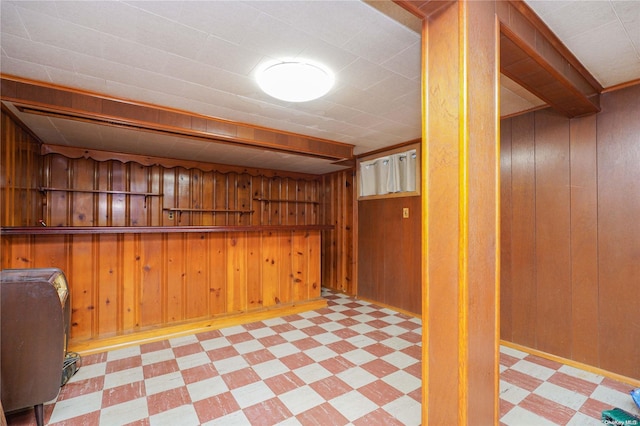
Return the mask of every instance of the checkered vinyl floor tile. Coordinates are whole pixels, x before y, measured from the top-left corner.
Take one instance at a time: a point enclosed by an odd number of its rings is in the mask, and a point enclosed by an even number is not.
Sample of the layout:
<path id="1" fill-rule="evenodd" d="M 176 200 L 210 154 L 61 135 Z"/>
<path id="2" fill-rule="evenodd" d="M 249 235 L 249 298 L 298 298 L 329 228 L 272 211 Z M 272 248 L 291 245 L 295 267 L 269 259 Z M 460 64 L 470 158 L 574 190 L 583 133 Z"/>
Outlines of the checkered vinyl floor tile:
<path id="1" fill-rule="evenodd" d="M 45 423 L 53 425 L 285 425 L 419 425 L 421 421 L 421 320 L 400 313 L 323 289 L 328 308 L 86 356 L 78 373 L 62 388 L 56 400 L 45 405 Z M 616 406 L 633 412 L 629 386 L 508 348 L 501 348 L 501 423 L 508 426 L 573 424 L 578 425 L 600 424 L 600 411 Z M 7 416 L 9 425 L 35 425 L 34 413 L 32 409 Z"/>

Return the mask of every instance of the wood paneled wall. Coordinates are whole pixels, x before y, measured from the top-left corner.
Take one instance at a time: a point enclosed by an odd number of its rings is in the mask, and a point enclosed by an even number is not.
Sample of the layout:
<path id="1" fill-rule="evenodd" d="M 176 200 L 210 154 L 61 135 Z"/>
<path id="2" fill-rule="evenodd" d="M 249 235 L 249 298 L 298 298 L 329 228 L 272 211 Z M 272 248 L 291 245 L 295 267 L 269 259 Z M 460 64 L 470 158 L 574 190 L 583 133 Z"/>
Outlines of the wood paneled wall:
<path id="1" fill-rule="evenodd" d="M 72 302 L 72 321 L 71 344 L 160 327 L 233 314 L 239 314 L 312 300 L 320 298 L 320 231 L 271 230 L 262 232 L 134 233 L 3 236 L 3 268 L 60 267 L 70 282 Z"/>
<path id="2" fill-rule="evenodd" d="M 321 204 L 338 200 L 331 195 L 324 197 L 321 176 L 217 165 L 198 166 L 193 163 L 93 151 L 46 146 L 42 155 L 40 144 L 7 113 L 2 112 L 2 227 L 7 228 L 40 226 L 39 219 L 49 226 L 21 235 L 1 234 L 1 268 L 60 267 L 71 283 L 73 313 L 71 339 L 75 343 L 204 319 L 297 305 L 320 298 L 321 281 L 321 243 L 322 221 L 331 219 L 332 207 Z M 254 226 L 255 230 L 189 232 L 194 226 L 211 227 Z M 92 233 L 90 228 L 113 228 L 158 227 L 158 232 L 119 231 Z M 88 227 L 86 233 L 55 233 L 61 227 Z M 340 256 L 335 243 L 327 243 L 325 248 L 329 256 Z M 343 268 L 332 272 L 334 278 L 347 274 Z"/>
<path id="3" fill-rule="evenodd" d="M 41 179 L 42 165 L 41 157 L 39 153 L 40 143 L 34 136 L 19 125 L 3 107 L 1 115 L 0 174 L 1 207 L 0 214 L 0 223 L 4 226 L 20 226 L 37 225 L 39 220 L 43 219 L 42 212 L 42 197 L 36 189 Z"/>
<path id="4" fill-rule="evenodd" d="M 421 196 L 364 200 L 358 201 L 358 296 L 418 314 L 422 312 L 421 261 Z M 403 218 L 403 208 L 409 208 L 409 218 Z"/>
<path id="5" fill-rule="evenodd" d="M 356 268 L 355 248 L 354 183 L 354 171 L 351 169 L 323 176 L 323 200 L 321 214 L 321 224 L 326 225 L 332 225 L 333 229 L 323 231 L 322 238 L 322 274 L 323 286 L 329 288 L 352 295 L 356 295 L 358 290 L 355 272 Z"/>
<path id="6" fill-rule="evenodd" d="M 73 158 L 53 153 L 44 156 L 44 175 L 42 184 L 46 207 L 44 214 L 49 226 L 204 226 L 235 225 L 306 225 L 319 223 L 320 176 L 267 176 L 259 174 L 259 170 L 236 171 L 232 168 L 221 165 L 210 171 L 205 171 L 195 168 L 143 165 L 134 161 L 124 162 L 116 160 L 98 161 L 91 158 Z"/>
<path id="7" fill-rule="evenodd" d="M 570 120 L 547 110 L 527 114 L 502 121 L 501 158 L 502 187 L 501 234 L 501 337 L 506 340 L 640 380 L 640 325 L 637 308 L 640 302 L 640 166 L 640 84 L 626 89 L 603 94 L 601 98 L 602 113 Z"/>

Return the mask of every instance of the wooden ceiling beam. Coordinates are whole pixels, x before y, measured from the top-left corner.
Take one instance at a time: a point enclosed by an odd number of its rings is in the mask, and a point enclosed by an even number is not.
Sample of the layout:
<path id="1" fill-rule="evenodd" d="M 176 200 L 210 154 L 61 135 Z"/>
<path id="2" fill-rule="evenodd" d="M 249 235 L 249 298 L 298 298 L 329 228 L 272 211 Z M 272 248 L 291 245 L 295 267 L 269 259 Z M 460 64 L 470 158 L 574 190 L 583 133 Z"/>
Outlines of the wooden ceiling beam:
<path id="1" fill-rule="evenodd" d="M 509 0 L 497 3 L 497 12 L 501 25 L 500 52 L 500 66 L 501 72 L 547 103 L 559 112 L 569 117 L 576 117 L 600 112 L 599 95 L 603 88 L 597 81 L 523 0 Z"/>
<path id="2" fill-rule="evenodd" d="M 575 117 L 600 112 L 599 95 L 603 89 L 601 85 L 524 1 L 520 0 L 496 1 L 496 11 L 501 24 L 500 54 L 501 72 L 525 88 L 561 113 L 569 117 Z M 428 21 L 445 8 L 453 3 L 448 0 L 393 0 L 400 6 L 422 19 Z"/>
<path id="3" fill-rule="evenodd" d="M 1 75 L 0 80 L 0 95 L 2 100 L 13 103 L 16 108 L 25 112 L 73 120 L 85 121 L 108 126 L 122 127 L 211 141 L 291 153 L 338 161 L 353 158 L 353 145 L 329 140 L 239 123 L 187 112 L 68 88 L 6 75 Z"/>

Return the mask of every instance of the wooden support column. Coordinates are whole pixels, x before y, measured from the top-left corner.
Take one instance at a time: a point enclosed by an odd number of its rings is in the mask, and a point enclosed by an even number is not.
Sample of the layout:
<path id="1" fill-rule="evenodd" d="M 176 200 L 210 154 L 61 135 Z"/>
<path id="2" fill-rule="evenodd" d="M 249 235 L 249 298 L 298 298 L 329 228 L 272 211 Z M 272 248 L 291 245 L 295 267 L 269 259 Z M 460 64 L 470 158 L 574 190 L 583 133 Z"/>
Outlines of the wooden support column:
<path id="1" fill-rule="evenodd" d="M 499 142 L 498 84 L 499 30 L 494 1 L 472 1 L 460 0 L 440 9 L 423 21 L 423 165 L 422 180 L 423 212 L 423 425 L 486 425 L 498 423 L 499 338 L 498 333 L 499 251 Z"/>

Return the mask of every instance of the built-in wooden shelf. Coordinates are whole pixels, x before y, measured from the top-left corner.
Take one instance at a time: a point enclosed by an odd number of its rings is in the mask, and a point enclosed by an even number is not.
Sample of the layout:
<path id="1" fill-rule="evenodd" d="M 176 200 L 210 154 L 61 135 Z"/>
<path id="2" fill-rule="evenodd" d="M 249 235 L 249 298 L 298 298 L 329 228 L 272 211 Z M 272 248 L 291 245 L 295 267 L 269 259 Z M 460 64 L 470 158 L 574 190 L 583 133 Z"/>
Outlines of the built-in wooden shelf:
<path id="1" fill-rule="evenodd" d="M 160 193 L 148 192 L 127 191 L 113 190 L 87 189 L 64 188 L 44 187 L 40 187 L 36 189 L 42 192 L 52 191 L 65 192 L 87 193 L 104 194 L 116 194 L 127 195 L 150 196 L 160 196 L 164 195 Z"/>
<path id="2" fill-rule="evenodd" d="M 281 202 L 290 203 L 311 204 L 321 204 L 317 201 L 305 200 L 300 200 L 278 199 L 274 199 L 266 198 L 256 197 L 252 200 L 263 202 Z"/>
<path id="3" fill-rule="evenodd" d="M 178 222 L 180 222 L 182 213 L 185 212 L 211 213 L 231 213 L 243 215 L 244 214 L 249 214 L 254 213 L 254 210 L 236 209 L 215 209 L 193 208 L 166 208 L 162 210 L 173 212 L 178 212 Z"/>
<path id="4" fill-rule="evenodd" d="M 4 227 L 0 228 L 0 232 L 3 236 L 16 235 L 40 235 L 79 234 L 128 234 L 165 233 L 205 233 L 228 232 L 247 232 L 292 231 L 317 231 L 330 230 L 334 229 L 334 225 L 238 225 L 230 226 L 222 225 L 220 226 L 198 226 L 144 227 L 105 226 L 93 227 L 75 226 L 77 227 L 44 227 L 40 226 L 36 227 Z"/>
<path id="5" fill-rule="evenodd" d="M 166 208 L 162 210 L 177 212 L 202 212 L 225 213 L 252 213 L 255 211 L 253 210 L 229 209 L 214 209 L 192 208 Z"/>

